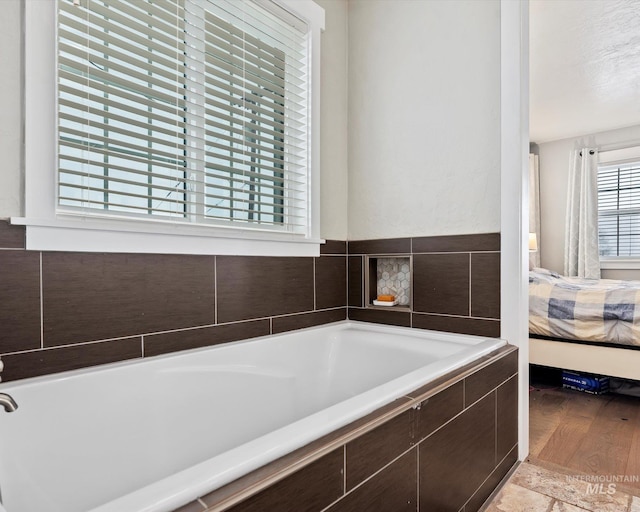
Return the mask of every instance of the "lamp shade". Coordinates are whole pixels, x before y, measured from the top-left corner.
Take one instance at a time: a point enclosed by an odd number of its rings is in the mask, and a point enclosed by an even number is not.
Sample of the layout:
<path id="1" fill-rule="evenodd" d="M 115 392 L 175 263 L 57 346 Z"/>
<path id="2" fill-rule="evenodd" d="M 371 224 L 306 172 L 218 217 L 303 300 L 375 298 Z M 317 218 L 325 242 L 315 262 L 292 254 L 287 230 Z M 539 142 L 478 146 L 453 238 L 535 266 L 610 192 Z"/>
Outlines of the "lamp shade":
<path id="1" fill-rule="evenodd" d="M 533 252 L 537 251 L 538 247 L 537 242 L 537 237 L 536 233 L 529 233 L 529 252 Z"/>

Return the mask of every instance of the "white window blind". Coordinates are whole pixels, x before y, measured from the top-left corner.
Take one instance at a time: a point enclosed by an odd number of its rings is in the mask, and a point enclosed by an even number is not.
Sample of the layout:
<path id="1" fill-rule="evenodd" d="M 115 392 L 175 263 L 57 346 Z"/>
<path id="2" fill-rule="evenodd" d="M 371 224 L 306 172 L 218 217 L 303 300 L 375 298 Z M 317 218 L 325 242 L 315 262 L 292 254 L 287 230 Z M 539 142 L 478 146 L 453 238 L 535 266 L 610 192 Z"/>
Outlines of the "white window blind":
<path id="1" fill-rule="evenodd" d="M 270 1 L 227 0 L 58 0 L 58 211 L 88 215 L 128 217 L 307 234 L 309 225 L 310 94 L 309 27 Z"/>
<path id="2" fill-rule="evenodd" d="M 640 162 L 615 165 L 600 166 L 598 170 L 598 210 L 599 244 L 601 256 L 624 257 L 640 256 Z"/>

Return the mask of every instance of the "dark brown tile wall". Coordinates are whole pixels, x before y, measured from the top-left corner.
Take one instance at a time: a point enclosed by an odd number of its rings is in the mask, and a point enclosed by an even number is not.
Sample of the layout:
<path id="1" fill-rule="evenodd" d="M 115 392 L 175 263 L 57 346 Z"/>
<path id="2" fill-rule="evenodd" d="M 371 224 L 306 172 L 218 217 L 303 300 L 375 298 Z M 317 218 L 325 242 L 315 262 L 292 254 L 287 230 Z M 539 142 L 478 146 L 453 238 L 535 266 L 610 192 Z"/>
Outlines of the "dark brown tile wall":
<path id="1" fill-rule="evenodd" d="M 363 296 L 364 292 L 363 287 L 363 256 L 348 256 L 348 306 L 363 307 Z"/>
<path id="2" fill-rule="evenodd" d="M 505 477 L 517 461 L 517 456 L 518 448 L 516 444 L 509 453 L 496 468 L 465 505 L 464 512 L 477 512 L 491 495 L 496 488 Z"/>
<path id="3" fill-rule="evenodd" d="M 496 252 L 492 253 L 471 253 L 471 316 L 498 319 L 500 318 L 500 253 Z"/>
<path id="4" fill-rule="evenodd" d="M 314 279 L 312 258 L 261 257 L 242 256 L 218 256 L 216 260 L 218 305 L 218 322 L 229 322 L 314 310 Z"/>
<path id="5" fill-rule="evenodd" d="M 128 335 L 214 324 L 214 257 L 146 254 L 117 254 L 45 252 L 42 257 L 43 319 L 43 338 L 45 347 L 119 337 Z"/>
<path id="6" fill-rule="evenodd" d="M 315 258 L 315 298 L 316 302 L 315 307 L 319 309 L 342 307 L 347 305 L 347 288 L 346 281 L 347 263 L 345 257 L 328 257 L 323 257 Z"/>
<path id="7" fill-rule="evenodd" d="M 466 253 L 453 253 L 449 254 L 415 254 L 413 260 L 413 281 L 414 291 L 413 308 L 414 312 L 435 313 L 463 316 L 470 316 L 469 280 L 470 272 L 470 255 Z"/>
<path id="8" fill-rule="evenodd" d="M 142 357 L 142 342 L 140 337 L 131 337 L 123 339 L 69 346 L 59 348 L 17 353 L 2 356 L 4 367 L 2 374 L 2 381 L 8 381 L 88 367 Z"/>
<path id="9" fill-rule="evenodd" d="M 0 248 L 25 248 L 25 231 L 24 227 L 11 225 L 6 222 L 0 221 Z"/>
<path id="10" fill-rule="evenodd" d="M 349 319 L 358 321 L 378 323 L 382 324 L 409 327 L 411 324 L 411 315 L 409 312 L 395 311 L 386 311 L 371 309 L 349 308 Z"/>
<path id="11" fill-rule="evenodd" d="M 460 381 L 422 402 L 417 410 L 417 415 L 416 432 L 415 437 L 419 440 L 424 439 L 435 431 L 439 427 L 454 417 L 462 411 L 464 407 L 464 386 L 463 381 Z"/>
<path id="12" fill-rule="evenodd" d="M 457 252 L 466 252 L 489 251 L 495 252 L 500 251 L 500 233 L 490 233 L 486 234 L 458 235 L 412 238 L 413 253 Z"/>
<path id="13" fill-rule="evenodd" d="M 499 258 L 500 236 L 495 234 L 370 240 L 345 242 L 328 240 L 321 248 L 321 256 L 317 258 L 297 258 L 36 252 L 24 250 L 25 231 L 23 227 L 0 223 L 0 356 L 9 356 L 14 368 L 4 373 L 4 380 L 48 373 L 132 357 L 128 351 L 104 351 L 103 344 L 90 347 L 93 343 L 142 336 L 142 357 L 308 327 L 349 318 L 362 321 L 487 336 L 500 336 Z M 411 311 L 388 311 L 363 308 L 363 257 L 367 254 L 406 254 L 414 252 L 413 290 L 414 306 Z M 63 352 L 50 352 L 74 345 L 78 347 L 68 365 L 60 365 Z M 29 353 L 50 350 L 35 360 Z M 265 322 L 250 321 L 268 319 L 269 329 L 265 332 Z"/>
<path id="14" fill-rule="evenodd" d="M 343 448 L 339 448 L 330 453 L 283 480 L 243 502 L 229 509 L 230 512 L 263 512 L 267 511 L 290 512 L 321 510 L 343 495 L 343 463 L 344 459 Z"/>
<path id="15" fill-rule="evenodd" d="M 500 336 L 500 233 L 352 241 L 348 241 L 348 292 L 349 318 L 386 324 L 411 326 L 417 328 L 493 337 Z M 365 274 L 363 256 L 379 254 L 413 254 L 412 289 L 413 301 L 407 318 L 396 311 L 366 308 L 362 302 Z"/>
<path id="16" fill-rule="evenodd" d="M 191 329 L 148 335 L 145 336 L 144 355 L 151 356 L 188 349 L 204 347 L 234 341 L 268 335 L 271 333 L 269 319 L 260 319 L 258 320 L 248 321 Z"/>
<path id="17" fill-rule="evenodd" d="M 273 334 L 330 323 L 345 320 L 347 319 L 346 308 L 338 308 L 324 311 L 319 311 L 276 317 L 272 318 L 272 332 Z"/>
<path id="18" fill-rule="evenodd" d="M 271 510 L 319 512 L 328 505 L 327 512 L 465 511 L 476 512 L 516 462 L 517 444 L 512 432 L 517 430 L 517 393 L 513 393 L 518 374 L 510 375 L 505 382 L 492 378 L 493 387 L 474 403 L 463 405 L 464 390 L 476 382 L 476 375 L 502 376 L 507 368 L 515 371 L 510 362 L 517 350 L 507 346 L 407 394 L 404 400 L 398 400 L 372 413 L 201 498 L 208 510 L 245 511 Z M 254 494 L 246 489 L 265 489 Z M 288 477 L 288 468 L 296 468 Z"/>
<path id="19" fill-rule="evenodd" d="M 506 382 L 497 389 L 497 438 L 498 440 L 496 450 L 498 460 L 504 458 L 518 441 L 518 427 L 517 423 L 518 417 L 518 412 L 517 408 L 518 402 L 518 381 L 517 376 L 513 376 Z"/>
<path id="20" fill-rule="evenodd" d="M 417 328 L 473 335 L 492 337 L 500 337 L 500 324 L 499 320 L 492 320 L 473 318 L 449 316 L 430 314 L 412 313 L 412 327 Z"/>
<path id="21" fill-rule="evenodd" d="M 487 396 L 424 441 L 420 446 L 420 510 L 458 511 L 473 494 L 495 467 L 495 393 Z"/>
<path id="22" fill-rule="evenodd" d="M 352 255 L 377 254 L 401 254 L 411 252 L 411 238 L 397 238 L 393 239 L 380 239 L 353 241 L 348 241 L 348 254 Z"/>
<path id="23" fill-rule="evenodd" d="M 346 445 L 346 458 L 348 462 L 346 469 L 346 491 L 350 490 L 393 460 L 411 447 L 413 438 L 412 424 L 414 417 L 413 410 L 409 410 L 404 413 L 388 421 L 378 428 L 359 437 Z"/>
<path id="24" fill-rule="evenodd" d="M 5 365 L 1 380 L 8 381 L 129 359 L 206 346 L 312 326 L 346 319 L 347 282 L 346 241 L 327 241 L 319 258 L 287 258 L 99 253 L 39 252 L 24 250 L 25 229 L 0 221 L 0 353 Z"/>
<path id="25" fill-rule="evenodd" d="M 0 347 L 3 352 L 9 352 L 39 348 L 41 344 L 40 307 L 40 255 L 36 253 L 31 253 L 10 250 L 12 251 L 0 251 Z"/>
<path id="26" fill-rule="evenodd" d="M 517 372 L 518 364 L 518 355 L 516 351 L 503 358 L 497 363 L 487 367 L 475 373 L 465 380 L 465 406 L 471 405 L 491 390 L 505 381 Z"/>
<path id="27" fill-rule="evenodd" d="M 399 512 L 415 512 L 417 504 L 416 461 L 417 455 L 415 450 L 411 450 L 383 470 L 354 491 L 330 507 L 326 512 L 384 512 L 388 511 Z"/>

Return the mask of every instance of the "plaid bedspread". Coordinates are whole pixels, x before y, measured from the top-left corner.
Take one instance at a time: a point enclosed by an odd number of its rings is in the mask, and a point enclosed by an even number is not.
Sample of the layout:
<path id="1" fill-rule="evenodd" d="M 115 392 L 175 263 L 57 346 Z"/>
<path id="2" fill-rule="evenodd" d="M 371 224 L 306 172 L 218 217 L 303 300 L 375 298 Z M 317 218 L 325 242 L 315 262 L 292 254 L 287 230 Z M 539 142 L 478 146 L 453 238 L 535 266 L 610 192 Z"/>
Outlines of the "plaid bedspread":
<path id="1" fill-rule="evenodd" d="M 614 343 L 640 346 L 640 281 L 627 281 L 603 279 L 599 280 L 560 276 L 556 273 L 545 269 L 537 268 L 529 272 L 529 333 L 578 340 Z"/>

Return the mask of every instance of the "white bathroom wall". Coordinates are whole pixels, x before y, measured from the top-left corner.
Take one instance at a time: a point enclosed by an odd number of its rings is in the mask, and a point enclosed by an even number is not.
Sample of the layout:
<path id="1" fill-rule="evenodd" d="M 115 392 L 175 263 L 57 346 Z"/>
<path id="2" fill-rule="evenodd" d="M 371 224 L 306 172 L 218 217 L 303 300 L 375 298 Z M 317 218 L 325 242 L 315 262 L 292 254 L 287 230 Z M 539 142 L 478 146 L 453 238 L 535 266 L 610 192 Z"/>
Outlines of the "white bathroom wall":
<path id="1" fill-rule="evenodd" d="M 347 21 L 348 17 L 347 0 L 315 0 L 325 11 L 325 30 L 322 35 L 321 122 L 321 237 L 328 239 L 347 240 L 347 125 L 347 33 Z"/>
<path id="2" fill-rule="evenodd" d="M 345 240 L 347 235 L 347 7 L 347 0 L 316 0 L 326 11 L 326 29 L 322 36 L 321 131 L 321 166 L 322 170 L 321 189 L 321 237 L 329 239 Z M 0 172 L 0 218 L 23 215 L 23 196 L 21 154 L 22 137 L 21 118 L 22 85 L 21 80 L 21 0 L 2 0 L 0 22 L 0 112 L 0 152 L 3 156 Z"/>
<path id="3" fill-rule="evenodd" d="M 496 0 L 349 0 L 349 98 L 349 199 L 348 203 L 349 239 L 360 239 L 500 232 L 500 3 Z"/>
<path id="4" fill-rule="evenodd" d="M 0 13 L 0 81 L 0 147 L 0 152 L 2 159 L 0 166 L 0 218 L 12 216 L 18 216 L 22 214 L 23 181 L 21 171 L 21 144 L 22 140 L 21 89 L 22 80 L 21 63 L 21 0 L 3 0 Z"/>
<path id="5" fill-rule="evenodd" d="M 562 273 L 563 269 L 567 184 L 571 150 L 577 146 L 602 146 L 622 144 L 632 141 L 640 141 L 640 126 L 634 126 L 585 136 L 544 143 L 538 145 L 540 171 L 540 187 L 541 241 L 540 246 L 541 266 Z M 640 279 L 640 270 L 602 270 L 602 278 L 625 279 Z"/>

